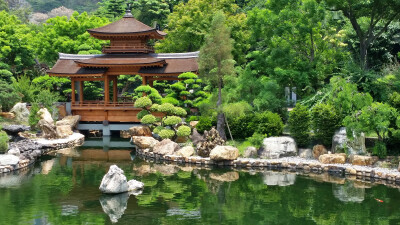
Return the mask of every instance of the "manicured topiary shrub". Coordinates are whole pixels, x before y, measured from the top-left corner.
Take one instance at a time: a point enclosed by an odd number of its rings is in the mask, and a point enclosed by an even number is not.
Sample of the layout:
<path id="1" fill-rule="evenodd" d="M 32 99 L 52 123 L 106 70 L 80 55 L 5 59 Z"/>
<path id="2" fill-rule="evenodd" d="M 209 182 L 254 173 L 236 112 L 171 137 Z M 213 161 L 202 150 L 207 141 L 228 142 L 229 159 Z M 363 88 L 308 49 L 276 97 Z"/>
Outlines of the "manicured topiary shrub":
<path id="1" fill-rule="evenodd" d="M 387 154 L 387 150 L 386 145 L 385 143 L 378 141 L 373 148 L 373 155 L 375 155 L 379 157 L 381 159 L 382 159 L 386 158 Z"/>
<path id="2" fill-rule="evenodd" d="M 163 124 L 167 126 L 170 126 L 175 125 L 181 122 L 182 121 L 180 117 L 174 116 L 168 116 L 163 119 Z"/>
<path id="3" fill-rule="evenodd" d="M 306 147 L 309 142 L 310 133 L 311 119 L 311 114 L 305 106 L 300 104 L 297 104 L 295 108 L 289 113 L 288 125 L 289 127 L 290 135 L 294 138 L 296 142 L 299 147 Z"/>
<path id="4" fill-rule="evenodd" d="M 314 107 L 311 112 L 312 121 L 311 126 L 314 133 L 316 139 L 320 141 L 320 143 L 328 147 L 332 145 L 332 138 L 335 132 L 339 127 L 340 123 L 340 119 L 332 105 L 320 103 L 315 106 Z"/>
<path id="5" fill-rule="evenodd" d="M 161 102 L 162 104 L 165 103 L 169 103 L 175 106 L 178 106 L 179 105 L 179 101 L 176 99 L 172 97 L 167 97 L 163 98 Z"/>
<path id="6" fill-rule="evenodd" d="M 254 117 L 250 123 L 249 124 L 249 129 L 253 129 L 255 133 L 257 133 L 265 135 L 269 137 L 274 136 L 279 136 L 282 134 L 284 125 L 282 120 L 280 116 L 276 113 L 271 112 L 267 111 L 269 112 L 257 113 L 256 113 Z"/>
<path id="7" fill-rule="evenodd" d="M 137 114 L 137 118 L 140 119 L 141 119 L 146 115 L 150 114 L 151 113 L 147 110 L 143 110 L 141 111 Z"/>
<path id="8" fill-rule="evenodd" d="M 4 152 L 7 151 L 8 147 L 8 145 L 9 139 L 7 134 L 5 133 L 7 132 L 1 131 L 0 132 L 0 152 Z"/>
<path id="9" fill-rule="evenodd" d="M 211 117 L 202 116 L 199 118 L 199 122 L 196 126 L 197 131 L 201 133 L 202 133 L 207 130 L 210 130 L 211 129 L 213 125 L 213 121 Z"/>
<path id="10" fill-rule="evenodd" d="M 134 104 L 135 107 L 140 108 L 144 108 L 148 107 L 152 105 L 152 102 L 150 98 L 146 96 L 145 97 L 141 97 L 136 100 Z"/>
<path id="11" fill-rule="evenodd" d="M 175 135 L 175 131 L 170 129 L 163 129 L 157 134 L 163 139 L 172 139 Z"/>
<path id="12" fill-rule="evenodd" d="M 141 120 L 141 123 L 146 124 L 153 124 L 157 122 L 157 118 L 151 114 L 147 114 L 149 115 L 145 115 Z"/>
<path id="13" fill-rule="evenodd" d="M 185 136 L 185 137 L 190 135 L 191 133 L 191 128 L 187 126 L 183 125 L 179 127 L 177 131 L 177 136 Z"/>

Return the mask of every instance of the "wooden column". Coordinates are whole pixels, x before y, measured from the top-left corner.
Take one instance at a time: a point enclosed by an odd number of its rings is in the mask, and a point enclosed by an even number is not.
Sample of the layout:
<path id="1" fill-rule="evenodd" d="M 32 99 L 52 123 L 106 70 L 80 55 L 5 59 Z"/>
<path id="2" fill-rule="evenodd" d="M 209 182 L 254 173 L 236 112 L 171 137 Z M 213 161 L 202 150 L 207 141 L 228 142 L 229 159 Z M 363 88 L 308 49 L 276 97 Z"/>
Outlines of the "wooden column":
<path id="1" fill-rule="evenodd" d="M 84 82 L 82 81 L 78 81 L 80 82 L 79 85 L 79 100 L 80 104 L 83 104 L 83 91 L 84 87 L 83 89 Z"/>
<path id="2" fill-rule="evenodd" d="M 104 88 L 104 98 L 105 104 L 108 104 L 110 100 L 109 91 L 109 85 L 110 81 L 109 80 L 109 76 L 107 75 L 105 75 Z"/>
<path id="3" fill-rule="evenodd" d="M 71 96 L 71 101 L 72 105 L 74 105 L 76 100 L 75 97 L 75 81 L 72 77 L 71 80 L 71 91 L 72 89 Z"/>
<path id="4" fill-rule="evenodd" d="M 154 83 L 154 80 L 149 80 L 149 83 L 150 87 L 153 87 Z"/>
<path id="5" fill-rule="evenodd" d="M 142 76 L 142 85 L 145 85 L 143 86 L 147 85 L 147 78 L 144 76 Z"/>
<path id="6" fill-rule="evenodd" d="M 114 76 L 113 79 L 113 101 L 115 105 L 118 101 L 118 97 L 117 82 L 117 77 L 119 76 Z"/>

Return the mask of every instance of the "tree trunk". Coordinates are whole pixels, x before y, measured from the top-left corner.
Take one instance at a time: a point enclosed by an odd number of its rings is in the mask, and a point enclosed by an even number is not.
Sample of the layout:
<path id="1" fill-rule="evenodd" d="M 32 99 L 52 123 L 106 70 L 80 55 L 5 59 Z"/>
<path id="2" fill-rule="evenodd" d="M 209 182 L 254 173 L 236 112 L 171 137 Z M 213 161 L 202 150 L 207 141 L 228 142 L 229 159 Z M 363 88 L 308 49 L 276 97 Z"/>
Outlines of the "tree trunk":
<path id="1" fill-rule="evenodd" d="M 225 117 L 223 113 L 221 112 L 220 111 L 220 107 L 222 104 L 222 80 L 221 77 L 218 81 L 218 93 L 217 108 L 218 112 L 217 119 L 217 131 L 219 132 L 221 139 L 222 137 L 225 141 L 227 138 L 226 139 L 225 128 Z"/>
<path id="2" fill-rule="evenodd" d="M 367 56 L 367 50 L 369 43 L 365 43 L 367 42 L 364 38 L 360 38 L 360 65 L 363 70 L 367 70 L 368 69 Z"/>

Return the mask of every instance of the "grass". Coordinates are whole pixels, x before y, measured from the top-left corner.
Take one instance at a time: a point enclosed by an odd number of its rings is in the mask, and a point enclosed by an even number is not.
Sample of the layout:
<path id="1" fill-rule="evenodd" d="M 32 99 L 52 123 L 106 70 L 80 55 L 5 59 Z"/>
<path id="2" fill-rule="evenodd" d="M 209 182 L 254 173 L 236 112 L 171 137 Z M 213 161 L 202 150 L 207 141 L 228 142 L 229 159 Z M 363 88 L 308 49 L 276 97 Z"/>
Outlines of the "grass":
<path id="1" fill-rule="evenodd" d="M 252 145 L 249 141 L 245 140 L 233 140 L 235 141 L 229 140 L 231 141 L 227 141 L 227 145 L 230 145 L 235 147 L 238 148 L 239 152 L 239 154 L 243 156 L 244 152 L 247 147 L 252 146 Z"/>

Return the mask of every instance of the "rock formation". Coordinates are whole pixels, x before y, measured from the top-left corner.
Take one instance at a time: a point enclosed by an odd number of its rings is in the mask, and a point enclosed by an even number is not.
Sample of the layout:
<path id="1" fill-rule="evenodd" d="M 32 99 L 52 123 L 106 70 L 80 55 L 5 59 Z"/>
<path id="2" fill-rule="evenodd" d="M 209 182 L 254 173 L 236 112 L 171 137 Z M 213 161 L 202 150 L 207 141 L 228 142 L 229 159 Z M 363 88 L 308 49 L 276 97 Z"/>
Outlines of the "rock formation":
<path id="1" fill-rule="evenodd" d="M 209 157 L 210 155 L 211 150 L 215 148 L 217 145 L 221 145 L 221 146 L 225 144 L 225 142 L 220 136 L 218 131 L 213 127 L 210 131 L 205 131 L 203 136 L 204 137 L 199 140 L 198 141 L 196 145 L 198 155 L 204 157 Z M 193 141 L 193 135 L 195 134 L 193 131 L 192 139 Z"/>
<path id="2" fill-rule="evenodd" d="M 136 126 L 129 128 L 129 132 L 131 136 L 143 136 L 152 137 L 152 133 L 149 127 L 145 125 L 140 125 L 142 126 Z"/>
<path id="3" fill-rule="evenodd" d="M 248 158 L 258 158 L 258 156 L 257 149 L 255 147 L 251 146 L 247 147 L 243 155 L 243 157 Z"/>
<path id="4" fill-rule="evenodd" d="M 55 139 L 58 137 L 56 127 L 54 124 L 54 120 L 52 119 L 51 115 L 47 109 L 45 108 L 41 108 L 37 113 L 40 117 L 38 124 L 37 124 L 42 132 L 42 136 L 47 139 Z"/>
<path id="5" fill-rule="evenodd" d="M 335 134 L 332 139 L 332 152 L 336 153 L 337 152 L 344 152 L 345 148 L 347 148 L 347 154 L 352 155 L 350 154 L 359 155 L 364 155 L 367 153 L 365 143 L 365 135 L 363 132 L 359 137 L 354 134 L 353 135 L 353 140 L 348 139 L 347 136 L 346 129 L 344 126 L 337 131 L 336 130 Z"/>
<path id="6" fill-rule="evenodd" d="M 258 151 L 258 155 L 262 158 L 277 158 L 291 156 L 296 156 L 297 154 L 297 149 L 296 144 L 293 138 L 289 137 L 270 137 L 264 139 L 262 148 Z"/>
<path id="7" fill-rule="evenodd" d="M 169 139 L 165 139 L 160 142 L 154 145 L 153 150 L 153 152 L 158 154 L 165 155 L 171 155 L 178 151 L 179 150 L 179 146 L 178 144 L 174 142 Z"/>
<path id="8" fill-rule="evenodd" d="M 186 146 L 182 148 L 175 153 L 176 155 L 184 157 L 189 157 L 194 155 L 195 153 L 195 151 L 193 147 L 191 146 Z"/>
<path id="9" fill-rule="evenodd" d="M 319 161 L 324 164 L 344 164 L 346 161 L 346 154 L 342 153 L 338 153 L 340 154 L 326 154 L 322 155 L 319 157 Z"/>
<path id="10" fill-rule="evenodd" d="M 17 122 L 27 124 L 28 122 L 30 112 L 29 111 L 26 103 L 17 103 L 17 104 L 13 106 L 13 107 L 10 111 L 10 112 L 15 114 L 15 119 Z"/>
<path id="11" fill-rule="evenodd" d="M 140 136 L 132 136 L 131 141 L 131 143 L 137 146 L 138 148 L 143 149 L 149 148 L 151 149 L 160 141 L 158 141 L 152 137 Z"/>
<path id="12" fill-rule="evenodd" d="M 115 194 L 142 189 L 145 185 L 141 182 L 133 180 L 127 181 L 125 174 L 124 176 L 124 171 L 117 166 L 116 165 L 112 165 L 107 173 L 103 178 L 99 188 L 101 192 L 108 194 Z"/>
<path id="13" fill-rule="evenodd" d="M 314 158 L 315 159 L 319 159 L 319 156 L 325 154 L 329 153 L 328 152 L 325 147 L 326 146 L 320 145 L 316 145 L 313 147 L 312 154 Z"/>
<path id="14" fill-rule="evenodd" d="M 210 155 L 210 159 L 216 161 L 234 160 L 238 158 L 239 154 L 239 152 L 237 148 L 230 146 L 217 146 L 211 150 Z"/>

